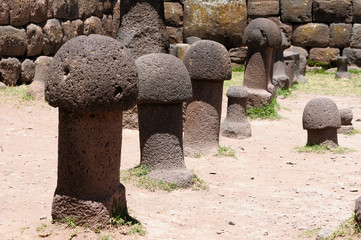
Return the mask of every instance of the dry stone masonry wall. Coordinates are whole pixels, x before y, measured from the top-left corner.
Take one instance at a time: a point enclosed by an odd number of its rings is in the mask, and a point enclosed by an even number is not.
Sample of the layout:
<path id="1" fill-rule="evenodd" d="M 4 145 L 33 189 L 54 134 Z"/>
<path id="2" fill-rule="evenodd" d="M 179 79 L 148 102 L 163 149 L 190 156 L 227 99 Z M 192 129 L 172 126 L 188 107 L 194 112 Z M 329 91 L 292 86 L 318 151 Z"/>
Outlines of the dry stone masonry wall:
<path id="1" fill-rule="evenodd" d="M 194 36 L 219 42 L 226 46 L 234 63 L 243 63 L 246 57 L 243 45 L 243 32 L 250 21 L 256 18 L 263 17 L 273 20 L 281 29 L 291 45 L 305 48 L 310 55 L 309 59 L 320 62 L 336 64 L 337 55 L 348 56 L 350 64 L 361 66 L 361 0 L 194 0 L 164 0 L 164 12 L 166 28 L 169 35 L 171 44 L 182 43 L 188 37 Z M 79 35 L 99 34 L 116 37 L 120 25 L 121 7 L 121 0 L 1 0 L 0 5 L 0 76 L 0 81 L 10 85 L 28 83 L 33 69 L 23 66 L 24 71 L 19 71 L 19 62 L 31 67 L 30 61 L 34 62 L 38 56 L 53 56 L 62 45 L 69 40 Z"/>

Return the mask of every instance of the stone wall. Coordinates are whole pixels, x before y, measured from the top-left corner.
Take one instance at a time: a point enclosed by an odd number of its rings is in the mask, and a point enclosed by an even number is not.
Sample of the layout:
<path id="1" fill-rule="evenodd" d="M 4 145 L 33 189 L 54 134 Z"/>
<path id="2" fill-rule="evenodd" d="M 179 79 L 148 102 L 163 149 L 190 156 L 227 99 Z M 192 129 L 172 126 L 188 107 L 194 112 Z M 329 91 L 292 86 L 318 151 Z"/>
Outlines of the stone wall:
<path id="1" fill-rule="evenodd" d="M 245 58 L 245 51 L 242 47 L 243 32 L 248 23 L 254 18 L 263 17 L 269 18 L 278 24 L 292 45 L 303 47 L 308 51 L 310 59 L 327 63 L 334 63 L 338 54 L 348 56 L 352 64 L 361 66 L 361 0 L 165 0 L 165 15 L 167 28 L 171 43 L 182 43 L 187 37 L 196 36 L 205 39 L 211 39 L 219 42 L 226 46 L 235 62 L 242 63 Z M 101 34 L 115 37 L 120 25 L 120 0 L 1 0 L 0 5 L 0 82 L 12 85 L 31 82 L 35 66 L 34 61 L 40 56 L 52 56 L 68 40 L 78 35 Z"/>

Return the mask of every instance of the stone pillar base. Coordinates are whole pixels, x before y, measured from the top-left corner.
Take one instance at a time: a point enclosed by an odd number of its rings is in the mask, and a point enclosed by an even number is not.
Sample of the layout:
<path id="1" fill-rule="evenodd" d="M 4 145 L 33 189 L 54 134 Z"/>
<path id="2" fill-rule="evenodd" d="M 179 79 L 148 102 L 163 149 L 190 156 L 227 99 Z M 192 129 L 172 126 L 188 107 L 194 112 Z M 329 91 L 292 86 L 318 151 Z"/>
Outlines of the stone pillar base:
<path id="1" fill-rule="evenodd" d="M 224 121 L 221 126 L 221 135 L 226 137 L 239 139 L 243 139 L 251 137 L 251 126 L 247 119 L 246 120 L 245 122 L 238 122 Z"/>
<path id="2" fill-rule="evenodd" d="M 52 208 L 52 216 L 53 220 L 61 220 L 66 218 L 73 218 L 77 225 L 85 225 L 91 228 L 107 226 L 110 222 L 110 216 L 114 211 L 127 213 L 126 199 L 125 192 L 125 187 L 121 184 L 117 190 L 111 196 L 106 199 L 96 200 L 79 199 L 75 197 L 62 195 L 56 192 L 53 199 Z"/>
<path id="3" fill-rule="evenodd" d="M 266 90 L 258 89 L 247 88 L 247 90 L 249 93 L 249 95 L 247 101 L 247 107 L 251 107 L 256 108 L 261 107 L 270 103 L 272 99 L 272 94 Z"/>
<path id="4" fill-rule="evenodd" d="M 328 145 L 332 147 L 338 145 L 337 130 L 337 128 L 327 128 L 327 129 L 307 130 L 308 134 L 307 145 L 315 145 L 315 144 L 319 145 L 324 144 Z"/>
<path id="5" fill-rule="evenodd" d="M 163 170 L 152 170 L 149 174 L 148 176 L 153 179 L 162 181 L 168 183 L 173 183 L 180 187 L 186 188 L 191 186 L 193 182 L 193 175 L 189 170 L 185 169 L 177 169 L 171 170 L 165 169 Z"/>

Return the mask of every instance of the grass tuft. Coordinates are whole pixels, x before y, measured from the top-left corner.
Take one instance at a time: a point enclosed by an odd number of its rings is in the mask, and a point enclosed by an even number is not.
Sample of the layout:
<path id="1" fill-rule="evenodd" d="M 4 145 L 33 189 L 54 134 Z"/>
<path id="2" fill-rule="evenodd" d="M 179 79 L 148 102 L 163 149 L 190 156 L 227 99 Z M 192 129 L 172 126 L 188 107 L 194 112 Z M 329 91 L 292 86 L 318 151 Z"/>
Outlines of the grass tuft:
<path id="1" fill-rule="evenodd" d="M 241 65 L 240 67 L 232 67 L 232 72 L 244 72 L 245 70 L 245 65 Z"/>
<path id="2" fill-rule="evenodd" d="M 8 86 L 8 87 L 4 89 L 0 89 L 0 97 L 7 99 L 17 98 L 20 99 L 21 102 L 26 102 L 35 100 L 35 98 L 27 93 L 29 86 L 27 85 L 23 85 L 19 86 Z"/>
<path id="3" fill-rule="evenodd" d="M 352 135 L 361 134 L 361 131 L 357 129 L 352 129 L 354 130 L 351 130 L 345 133 L 345 135 Z"/>
<path id="4" fill-rule="evenodd" d="M 280 108 L 280 106 L 275 97 L 270 103 L 264 106 L 257 108 L 247 108 L 247 116 L 252 119 L 265 119 L 276 120 L 281 118 L 279 114 L 277 112 Z"/>
<path id="5" fill-rule="evenodd" d="M 346 220 L 328 237 L 323 239 L 324 240 L 333 240 L 340 237 L 346 238 L 344 237 L 350 237 L 347 239 L 353 239 L 352 237 L 356 235 L 359 235 L 361 230 L 360 225 L 357 223 L 355 214 L 354 213 L 351 217 Z"/>
<path id="6" fill-rule="evenodd" d="M 209 188 L 205 181 L 201 179 L 194 173 L 193 172 L 192 185 L 192 190 L 194 191 L 203 190 L 207 190 L 208 192 Z"/>
<path id="7" fill-rule="evenodd" d="M 328 151 L 333 153 L 336 154 L 342 154 L 355 151 L 355 150 L 344 147 L 337 146 L 333 147 L 331 147 L 325 144 L 320 144 L 322 145 L 313 144 L 315 145 L 308 145 L 301 147 L 296 147 L 298 153 L 311 153 L 324 154 Z"/>
<path id="8" fill-rule="evenodd" d="M 126 211 L 122 210 L 119 207 L 112 212 L 111 217 L 111 224 L 116 227 L 121 228 L 122 232 L 126 234 L 127 235 L 140 234 L 138 235 L 144 236 L 147 232 L 143 229 L 143 225 L 135 218 L 129 215 L 127 209 Z"/>
<path id="9" fill-rule="evenodd" d="M 313 229 L 307 230 L 303 232 L 303 233 L 299 235 L 299 237 L 304 238 L 310 238 L 316 235 L 321 229 L 322 228 L 315 228 Z"/>
<path id="10" fill-rule="evenodd" d="M 219 146 L 216 154 L 214 154 L 214 156 L 221 157 L 231 157 L 236 158 L 235 152 L 231 147 L 223 146 Z"/>

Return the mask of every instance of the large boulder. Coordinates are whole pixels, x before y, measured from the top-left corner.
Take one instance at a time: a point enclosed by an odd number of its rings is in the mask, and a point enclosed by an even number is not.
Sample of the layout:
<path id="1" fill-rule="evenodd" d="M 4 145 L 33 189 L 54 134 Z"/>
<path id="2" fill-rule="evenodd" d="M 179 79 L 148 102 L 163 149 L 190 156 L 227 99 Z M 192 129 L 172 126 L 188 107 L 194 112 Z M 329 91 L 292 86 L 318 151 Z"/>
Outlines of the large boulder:
<path id="1" fill-rule="evenodd" d="M 63 33 L 62 27 L 58 19 L 49 19 L 43 29 L 44 33 L 44 44 L 43 53 L 46 55 L 51 55 L 56 53 L 57 51 L 61 46 L 62 45 Z"/>
<path id="2" fill-rule="evenodd" d="M 361 48 L 361 24 L 354 24 L 352 29 L 352 33 L 350 47 L 355 48 Z"/>
<path id="3" fill-rule="evenodd" d="M 52 8 L 53 16 L 56 18 L 67 20 L 71 19 L 69 20 L 75 19 L 79 17 L 79 11 L 78 0 L 52 0 Z"/>
<path id="4" fill-rule="evenodd" d="M 9 58 L 5 59 L 2 59 L 0 62 L 0 80 L 7 85 L 12 86 L 16 85 L 19 79 L 20 79 L 21 67 L 21 62 L 16 58 Z"/>
<path id="5" fill-rule="evenodd" d="M 281 14 L 282 23 L 283 22 L 298 23 L 304 23 L 311 22 L 312 20 L 312 0 L 280 0 Z"/>
<path id="6" fill-rule="evenodd" d="M 309 55 L 309 59 L 315 62 L 319 62 L 327 64 L 331 64 L 336 65 L 337 60 L 337 56 L 341 55 L 340 54 L 340 50 L 337 48 L 312 48 L 310 51 Z"/>
<path id="7" fill-rule="evenodd" d="M 308 23 L 310 24 L 300 25 L 296 26 L 292 34 L 292 45 L 303 47 L 327 47 L 329 43 L 329 29 L 328 25 L 324 24 L 314 23 Z"/>
<path id="8" fill-rule="evenodd" d="M 330 22 L 335 23 L 339 22 L 344 23 L 351 23 L 352 21 L 352 1 L 350 0 L 314 0 L 313 3 L 313 22 L 328 23 Z"/>
<path id="9" fill-rule="evenodd" d="M 330 25 L 330 41 L 329 46 L 331 47 L 344 48 L 349 46 L 352 32 L 352 24 L 336 23 Z"/>
<path id="10" fill-rule="evenodd" d="M 30 8 L 31 6 L 30 13 L 30 21 L 33 23 L 40 23 L 46 21 L 47 19 L 48 1 L 46 0 L 30 0 Z"/>
<path id="11" fill-rule="evenodd" d="M 0 26 L 0 55 L 4 57 L 5 56 L 22 56 L 25 54 L 27 46 L 27 37 L 26 33 L 24 29 L 18 29 L 11 26 Z"/>
<path id="12" fill-rule="evenodd" d="M 7 1 L 10 8 L 10 25 L 18 27 L 23 26 L 29 23 L 30 21 L 30 13 L 31 11 L 30 0 L 10 0 L 12 1 Z"/>
<path id="13" fill-rule="evenodd" d="M 247 11 L 246 0 L 235 1 L 227 0 L 204 1 L 202 0 L 189 0 L 184 3 L 184 38 L 195 36 L 199 37 L 202 39 L 207 39 L 216 41 L 226 46 L 227 48 L 238 47 L 242 45 L 243 37 L 243 33 L 247 25 Z"/>
<path id="14" fill-rule="evenodd" d="M 350 65 L 355 65 L 359 67 L 361 67 L 361 49 L 349 48 L 344 48 L 342 54 L 342 56 L 346 56 Z"/>
<path id="15" fill-rule="evenodd" d="M 8 25 L 10 20 L 9 18 L 10 14 L 9 12 L 10 10 L 8 5 L 6 1 L 1 1 L 0 4 L 0 25 Z"/>
<path id="16" fill-rule="evenodd" d="M 279 0 L 248 0 L 247 4 L 248 14 L 248 15 L 253 16 L 267 16 L 278 15 L 280 10 L 279 11 L 280 7 Z"/>
<path id="17" fill-rule="evenodd" d="M 43 34 L 42 28 L 40 26 L 33 24 L 29 24 L 31 25 L 28 25 L 26 30 L 27 36 L 27 56 L 31 57 L 34 56 L 40 55 L 42 53 L 44 45 Z"/>
<path id="18" fill-rule="evenodd" d="M 181 4 L 177 2 L 164 2 L 165 24 L 166 23 L 167 26 L 180 27 L 183 25 L 183 8 Z"/>
<path id="19" fill-rule="evenodd" d="M 22 84 L 24 83 L 29 84 L 32 82 L 35 74 L 35 64 L 32 60 L 28 59 L 27 59 L 23 61 L 21 65 L 21 77 L 20 79 Z"/>

